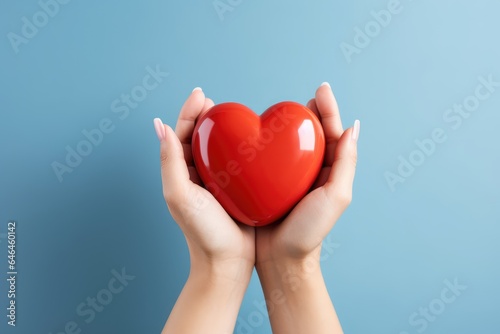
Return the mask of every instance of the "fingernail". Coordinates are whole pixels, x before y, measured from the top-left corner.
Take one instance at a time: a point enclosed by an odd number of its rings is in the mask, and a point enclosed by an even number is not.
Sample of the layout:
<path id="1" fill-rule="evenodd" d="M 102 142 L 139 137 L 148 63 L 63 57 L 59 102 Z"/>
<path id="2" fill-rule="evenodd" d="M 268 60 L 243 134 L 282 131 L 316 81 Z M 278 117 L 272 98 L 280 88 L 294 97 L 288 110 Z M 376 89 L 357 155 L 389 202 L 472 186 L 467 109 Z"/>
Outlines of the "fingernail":
<path id="1" fill-rule="evenodd" d="M 162 120 L 159 118 L 155 118 L 154 121 L 154 125 L 156 133 L 160 142 L 164 140 L 165 138 L 165 129 Z"/>
<path id="2" fill-rule="evenodd" d="M 197 90 L 201 91 L 203 90 L 199 87 L 195 87 L 197 88 L 194 88 L 192 92 L 198 91 Z"/>
<path id="3" fill-rule="evenodd" d="M 360 122 L 359 120 L 355 120 L 353 128 L 351 135 L 351 139 L 356 142 L 357 142 L 359 136 L 360 128 Z"/>
<path id="4" fill-rule="evenodd" d="M 329 83 L 328 82 L 324 82 L 319 86 L 326 86 L 331 89 L 331 87 Z"/>

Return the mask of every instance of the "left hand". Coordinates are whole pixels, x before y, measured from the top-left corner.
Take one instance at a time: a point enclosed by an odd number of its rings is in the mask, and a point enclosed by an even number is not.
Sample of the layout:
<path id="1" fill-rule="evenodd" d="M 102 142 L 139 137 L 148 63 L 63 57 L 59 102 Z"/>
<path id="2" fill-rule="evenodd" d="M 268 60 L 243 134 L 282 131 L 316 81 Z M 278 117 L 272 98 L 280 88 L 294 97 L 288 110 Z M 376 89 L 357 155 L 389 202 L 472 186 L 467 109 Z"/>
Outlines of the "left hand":
<path id="1" fill-rule="evenodd" d="M 317 89 L 315 98 L 309 101 L 307 105 L 318 117 L 322 124 L 325 135 L 326 146 L 323 166 L 311 192 L 302 199 L 282 222 L 264 227 L 256 228 L 256 262 L 257 270 L 262 263 L 280 264 L 303 261 L 311 256 L 319 261 L 322 242 L 341 215 L 351 202 L 353 183 L 357 158 L 357 138 L 359 134 L 359 122 L 356 122 L 354 127 L 344 131 L 342 125 L 337 103 L 329 85 L 324 83 Z"/>

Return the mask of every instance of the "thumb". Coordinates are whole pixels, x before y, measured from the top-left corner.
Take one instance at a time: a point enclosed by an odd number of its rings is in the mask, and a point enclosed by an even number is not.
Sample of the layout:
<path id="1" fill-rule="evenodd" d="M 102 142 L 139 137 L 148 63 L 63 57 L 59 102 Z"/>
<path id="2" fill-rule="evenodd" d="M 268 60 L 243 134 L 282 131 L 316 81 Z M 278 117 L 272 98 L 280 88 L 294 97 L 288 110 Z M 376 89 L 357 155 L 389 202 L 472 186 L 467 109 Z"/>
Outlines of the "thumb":
<path id="1" fill-rule="evenodd" d="M 329 200 L 337 206 L 340 206 L 343 210 L 349 205 L 352 199 L 352 191 L 354 179 L 357 160 L 357 141 L 359 136 L 360 126 L 359 120 L 356 120 L 353 127 L 346 130 L 340 138 L 335 149 L 333 165 L 326 183 L 324 187 Z"/>
<path id="2" fill-rule="evenodd" d="M 168 203 L 177 198 L 186 190 L 189 180 L 189 174 L 182 146 L 177 136 L 172 129 L 158 118 L 155 118 L 154 123 L 156 132 L 160 141 L 160 150 L 161 172 L 163 187 L 163 193 L 165 198 Z"/>

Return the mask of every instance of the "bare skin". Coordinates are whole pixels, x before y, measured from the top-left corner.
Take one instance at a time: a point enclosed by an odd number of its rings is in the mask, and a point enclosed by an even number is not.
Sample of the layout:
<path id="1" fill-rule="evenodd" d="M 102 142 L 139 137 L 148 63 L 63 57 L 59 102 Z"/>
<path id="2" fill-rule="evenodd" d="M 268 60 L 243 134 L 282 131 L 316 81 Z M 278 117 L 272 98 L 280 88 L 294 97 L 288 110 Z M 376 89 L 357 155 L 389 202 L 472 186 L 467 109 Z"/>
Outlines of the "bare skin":
<path id="1" fill-rule="evenodd" d="M 319 261 L 322 242 L 351 201 L 357 154 L 356 145 L 359 132 L 359 123 L 353 128 L 343 130 L 338 107 L 329 85 L 323 85 L 316 91 L 316 97 L 308 102 L 308 107 L 316 113 L 323 126 L 326 142 L 324 164 L 312 191 L 299 202 L 288 216 L 279 224 L 256 229 L 256 266 L 268 305 L 273 333 L 302 333 L 329 334 L 342 333 L 342 329 L 330 298 L 322 275 Z M 273 298 L 273 294 L 284 295 L 281 299 Z"/>
<path id="2" fill-rule="evenodd" d="M 268 305 L 273 333 L 299 333 L 343 333 L 327 290 L 321 271 L 319 260 L 322 242 L 351 201 L 357 154 L 356 146 L 360 123 L 344 131 L 336 101 L 328 84 L 323 84 L 317 89 L 315 98 L 308 102 L 308 107 L 321 119 L 327 143 L 323 167 L 312 191 L 298 203 L 291 213 L 281 223 L 261 228 L 255 228 L 236 223 L 225 211 L 212 195 L 203 187 L 193 163 L 190 142 L 196 120 L 212 106 L 213 102 L 205 96 L 201 89 L 194 90 L 181 109 L 175 131 L 157 119 L 155 126 L 161 145 L 161 157 L 163 192 L 168 207 L 174 219 L 184 233 L 190 254 L 191 266 L 189 277 L 163 329 L 163 334 L 233 333 L 239 309 L 254 267 L 258 273 Z"/>

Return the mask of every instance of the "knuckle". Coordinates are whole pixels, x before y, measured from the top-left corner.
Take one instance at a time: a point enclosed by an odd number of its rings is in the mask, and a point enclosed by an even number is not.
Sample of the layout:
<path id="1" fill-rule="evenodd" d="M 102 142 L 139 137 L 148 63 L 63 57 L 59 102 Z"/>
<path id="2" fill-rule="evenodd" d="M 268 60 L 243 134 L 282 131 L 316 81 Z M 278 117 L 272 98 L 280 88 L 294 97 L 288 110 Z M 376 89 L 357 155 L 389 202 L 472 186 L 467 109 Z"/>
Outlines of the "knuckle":
<path id="1" fill-rule="evenodd" d="M 160 156 L 160 161 L 161 167 L 162 169 L 166 168 L 167 165 L 169 160 L 167 154 L 163 153 Z"/>
<path id="2" fill-rule="evenodd" d="M 358 159 L 356 152 L 355 154 L 351 155 L 350 160 L 351 158 L 351 163 L 353 164 L 354 168 L 356 168 Z"/>
<path id="3" fill-rule="evenodd" d="M 348 154 L 346 154 L 338 157 L 336 160 L 337 163 L 342 163 L 351 165 L 354 168 L 356 168 L 357 164 L 357 160 L 358 160 L 356 151 Z"/>
<path id="4" fill-rule="evenodd" d="M 336 205 L 339 205 L 344 208 L 348 207 L 351 204 L 352 200 L 352 192 L 350 191 L 343 191 L 339 192 L 336 192 L 334 195 L 334 200 Z"/>
<path id="5" fill-rule="evenodd" d="M 163 190 L 163 196 L 169 207 L 175 207 L 173 208 L 179 207 L 182 201 L 182 192 L 176 190 L 168 187 L 164 187 Z"/>
<path id="6" fill-rule="evenodd" d="M 325 199 L 329 205 L 333 208 L 338 208 L 345 209 L 351 203 L 352 199 L 352 190 L 348 189 L 344 190 L 337 187 L 328 187 L 325 192 Z"/>

